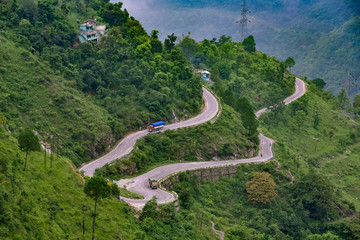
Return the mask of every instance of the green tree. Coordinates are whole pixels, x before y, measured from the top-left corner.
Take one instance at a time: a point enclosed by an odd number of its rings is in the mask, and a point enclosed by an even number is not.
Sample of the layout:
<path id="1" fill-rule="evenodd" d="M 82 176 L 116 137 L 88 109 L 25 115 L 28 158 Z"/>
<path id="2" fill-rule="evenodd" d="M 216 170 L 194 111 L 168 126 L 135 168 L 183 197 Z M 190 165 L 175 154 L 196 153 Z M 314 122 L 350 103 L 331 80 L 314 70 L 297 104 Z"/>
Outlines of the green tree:
<path id="1" fill-rule="evenodd" d="M 251 34 L 250 36 L 244 39 L 242 43 L 244 47 L 245 50 L 249 52 L 255 52 L 256 50 L 256 44 L 253 36 Z"/>
<path id="2" fill-rule="evenodd" d="M 243 225 L 237 225 L 233 226 L 226 231 L 226 239 L 231 240 L 242 240 L 246 239 L 257 240 L 267 239 L 266 238 L 264 233 L 261 233 L 254 229 Z"/>
<path id="3" fill-rule="evenodd" d="M 312 81 L 319 89 L 323 89 L 324 88 L 326 84 L 324 80 L 320 78 L 315 78 L 317 79 L 313 79 Z"/>
<path id="4" fill-rule="evenodd" d="M 251 202 L 256 203 L 260 203 L 265 204 L 271 202 L 276 196 L 276 185 L 272 178 L 271 178 L 269 173 L 265 172 L 255 172 L 252 180 L 247 182 L 246 185 L 246 190 L 248 193 L 248 198 Z"/>
<path id="5" fill-rule="evenodd" d="M 291 71 L 291 69 L 294 65 L 295 67 L 295 60 L 293 58 L 289 57 L 285 60 L 285 61 L 284 63 L 287 68 L 289 68 L 290 73 Z"/>
<path id="6" fill-rule="evenodd" d="M 162 50 L 163 45 L 162 47 L 162 43 L 158 38 L 158 33 L 160 33 L 156 30 L 153 30 L 151 33 L 150 39 L 151 51 L 154 53 L 161 53 L 163 49 Z"/>
<path id="7" fill-rule="evenodd" d="M 179 197 L 180 203 L 182 208 L 186 209 L 190 209 L 190 208 L 192 204 L 192 196 L 190 190 L 185 188 L 186 189 L 182 189 L 179 193 Z"/>
<path id="8" fill-rule="evenodd" d="M 316 112 L 315 111 L 314 118 L 314 127 L 313 125 L 314 129 L 318 129 L 318 126 L 320 122 L 320 118 L 318 113 Z"/>
<path id="9" fill-rule="evenodd" d="M 146 203 L 141 214 L 140 218 L 141 220 L 145 220 L 147 218 L 156 219 L 158 217 L 159 213 L 159 211 L 157 209 L 157 200 L 155 195 L 151 200 Z"/>
<path id="10" fill-rule="evenodd" d="M 306 237 L 305 240 L 340 240 L 340 238 L 336 235 L 332 234 L 331 232 L 327 232 L 327 233 L 320 235 L 322 234 L 312 234 Z"/>
<path id="11" fill-rule="evenodd" d="M 360 239 L 360 213 L 356 213 L 354 218 L 349 218 L 345 219 L 344 224 L 344 231 L 342 231 L 346 234 L 347 238 L 345 239 Z"/>
<path id="12" fill-rule="evenodd" d="M 22 151 L 25 151 L 26 154 L 24 166 L 24 171 L 26 170 L 27 162 L 27 158 L 28 154 L 32 151 L 38 151 L 40 150 L 40 146 L 38 137 L 32 131 L 28 129 L 24 130 L 26 131 L 21 132 L 18 138 L 18 140 L 19 146 Z"/>
<path id="13" fill-rule="evenodd" d="M 53 21 L 57 17 L 55 11 L 55 9 L 53 5 L 53 1 L 51 0 L 45 0 L 43 1 L 39 1 L 38 4 L 38 9 L 40 20 L 44 23 L 49 23 Z"/>
<path id="14" fill-rule="evenodd" d="M 158 39 L 159 31 L 155 30 L 152 30 L 150 37 L 150 38 L 157 39 Z"/>
<path id="15" fill-rule="evenodd" d="M 198 45 L 194 39 L 190 38 L 190 36 L 185 36 L 177 46 L 178 50 L 179 48 L 181 52 L 189 61 L 194 61 L 195 59 L 195 57 L 200 50 L 200 46 Z"/>
<path id="16" fill-rule="evenodd" d="M 7 120 L 5 116 L 1 113 L 0 114 L 0 126 L 4 126 L 5 125 Z"/>
<path id="17" fill-rule="evenodd" d="M 297 112 L 296 110 L 295 117 L 295 122 L 299 130 L 302 129 L 303 126 L 305 122 L 306 117 L 306 113 L 302 110 L 298 110 Z"/>
<path id="18" fill-rule="evenodd" d="M 109 182 L 111 183 L 110 186 L 111 195 L 117 198 L 118 198 L 120 194 L 120 190 L 117 184 Z"/>
<path id="19" fill-rule="evenodd" d="M 360 108 L 360 94 L 357 94 L 354 99 L 354 100 L 353 104 L 354 108 Z"/>
<path id="20" fill-rule="evenodd" d="M 229 86 L 227 90 L 224 92 L 223 96 L 222 96 L 225 103 L 230 106 L 234 107 L 236 102 L 236 99 L 234 94 L 230 86 Z"/>
<path id="21" fill-rule="evenodd" d="M 360 94 L 356 95 L 354 99 L 353 106 L 355 112 L 358 116 L 360 113 Z"/>
<path id="22" fill-rule="evenodd" d="M 105 21 L 111 25 L 109 26 L 123 26 L 129 18 L 129 14 L 126 9 L 123 11 L 121 10 L 123 3 L 119 2 L 117 3 L 107 3 L 103 8 L 101 11 L 101 16 L 104 20 Z"/>
<path id="23" fill-rule="evenodd" d="M 294 182 L 293 189 L 293 197 L 297 203 L 301 203 L 305 209 L 310 211 L 310 217 L 317 219 L 326 218 L 330 213 L 332 209 L 333 204 L 335 197 L 335 187 L 331 183 L 325 176 L 318 174 L 310 173 L 305 175 Z"/>
<path id="24" fill-rule="evenodd" d="M 175 42 L 177 38 L 174 34 L 173 32 L 171 35 L 167 35 L 167 37 L 164 42 L 165 48 L 166 51 L 169 52 L 175 47 Z"/>
<path id="25" fill-rule="evenodd" d="M 235 106 L 235 110 L 240 113 L 242 120 L 243 125 L 248 131 L 250 136 L 257 134 L 257 128 L 259 124 L 258 120 L 257 120 L 252 106 L 249 100 L 248 99 L 243 97 L 244 98 L 239 98 Z"/>
<path id="26" fill-rule="evenodd" d="M 96 213 L 97 207 L 97 203 L 99 199 L 109 197 L 111 194 L 111 189 L 107 182 L 104 178 L 98 177 L 92 177 L 87 181 L 85 186 L 84 189 L 85 194 L 94 199 L 95 201 L 93 216 L 93 224 L 92 228 L 93 228 L 92 236 L 92 240 L 94 240 L 95 236 L 95 220 L 97 215 Z"/>
<path id="27" fill-rule="evenodd" d="M 352 112 L 352 107 L 350 101 L 346 92 L 344 88 L 342 88 L 337 98 L 338 98 L 338 104 L 340 109 L 345 111 L 349 113 Z"/>
<path id="28" fill-rule="evenodd" d="M 216 44 L 216 45 L 221 46 L 226 43 L 231 43 L 232 41 L 232 37 L 230 36 L 222 35 L 219 39 L 217 43 Z"/>

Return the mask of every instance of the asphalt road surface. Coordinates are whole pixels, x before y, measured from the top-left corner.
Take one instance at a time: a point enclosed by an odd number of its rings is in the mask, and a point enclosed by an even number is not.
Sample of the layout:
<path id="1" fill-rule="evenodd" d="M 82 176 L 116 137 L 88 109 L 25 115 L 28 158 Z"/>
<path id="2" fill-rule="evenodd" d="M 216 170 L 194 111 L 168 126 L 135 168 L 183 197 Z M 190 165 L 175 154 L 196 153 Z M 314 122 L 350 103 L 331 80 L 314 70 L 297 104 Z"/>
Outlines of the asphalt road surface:
<path id="1" fill-rule="evenodd" d="M 283 101 L 285 105 L 286 105 L 297 99 L 303 95 L 306 91 L 306 87 L 304 82 L 301 79 L 297 78 L 296 77 L 295 86 L 295 93 L 288 97 Z M 271 110 L 271 107 L 267 108 L 264 108 L 255 113 L 256 117 L 258 117 L 262 114 Z"/>
<path id="2" fill-rule="evenodd" d="M 260 141 L 260 150 L 258 156 L 253 158 L 221 161 L 200 162 L 180 163 L 163 166 L 152 170 L 142 175 L 129 179 L 123 179 L 118 182 L 119 187 L 126 187 L 129 191 L 137 193 L 145 197 L 142 199 L 130 199 L 122 197 L 120 198 L 139 210 L 142 209 L 147 201 L 151 200 L 153 196 L 156 196 L 158 204 L 162 204 L 174 201 L 176 196 L 160 189 L 153 190 L 149 186 L 148 180 L 150 177 L 160 179 L 170 174 L 182 171 L 218 166 L 235 165 L 245 163 L 265 162 L 273 158 L 272 146 L 274 141 L 261 134 L 259 135 Z M 284 100 L 285 104 L 288 104 L 293 101 L 304 95 L 306 91 L 305 84 L 303 81 L 297 78 L 296 80 L 295 93 Z M 263 109 L 256 113 L 257 117 L 269 110 Z M 209 102 L 208 108 L 211 107 Z"/>
<path id="3" fill-rule="evenodd" d="M 202 168 L 212 167 L 219 166 L 236 165 L 241 163 L 245 163 L 262 162 L 267 161 L 273 157 L 272 148 L 273 140 L 264 136 L 260 134 L 260 148 L 259 155 L 253 158 L 232 160 L 221 161 L 193 162 L 172 164 L 156 168 L 142 175 L 129 179 L 122 180 L 117 183 L 121 187 L 127 186 L 126 187 L 129 191 L 137 193 L 145 197 L 142 199 L 130 199 L 121 197 L 121 199 L 138 209 L 142 209 L 147 201 L 151 200 L 153 196 L 157 196 L 157 203 L 162 204 L 167 203 L 175 200 L 174 195 L 168 192 L 164 191 L 160 189 L 151 189 L 149 186 L 148 179 L 151 177 L 158 179 L 160 179 L 170 174 L 182 171 L 191 170 Z"/>
<path id="4" fill-rule="evenodd" d="M 131 134 L 125 137 L 112 151 L 96 160 L 93 161 L 84 166 L 79 169 L 80 171 L 84 170 L 84 175 L 92 177 L 95 171 L 95 169 L 100 168 L 109 163 L 117 159 L 125 156 L 131 152 L 137 140 L 149 134 L 148 130 L 143 130 Z M 169 130 L 197 125 L 208 121 L 215 117 L 219 109 L 218 103 L 216 99 L 207 89 L 203 88 L 203 95 L 205 106 L 203 110 L 200 114 L 195 117 L 188 120 L 173 124 L 165 126 L 162 131 Z"/>

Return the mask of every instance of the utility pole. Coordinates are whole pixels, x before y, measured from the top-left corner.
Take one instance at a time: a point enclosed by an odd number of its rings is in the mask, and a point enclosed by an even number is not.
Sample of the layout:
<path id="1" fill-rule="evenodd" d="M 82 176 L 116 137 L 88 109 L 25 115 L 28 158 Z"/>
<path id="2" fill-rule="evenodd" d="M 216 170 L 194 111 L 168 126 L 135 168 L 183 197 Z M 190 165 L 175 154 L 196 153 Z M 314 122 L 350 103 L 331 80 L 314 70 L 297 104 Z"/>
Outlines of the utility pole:
<path id="1" fill-rule="evenodd" d="M 346 91 L 347 94 L 350 99 L 351 94 L 354 90 L 355 85 L 354 87 L 356 80 L 355 82 L 355 78 L 351 71 L 351 68 L 348 72 L 348 74 L 347 78 L 344 78 L 342 85 Z"/>
<path id="2" fill-rule="evenodd" d="M 60 135 L 56 134 L 56 157 L 57 161 L 59 157 L 59 136 Z"/>
<path id="3" fill-rule="evenodd" d="M 47 149 L 46 142 L 44 144 L 44 168 L 46 168 L 46 153 Z"/>
<path id="4" fill-rule="evenodd" d="M 242 11 L 240 20 L 236 21 L 236 23 L 240 23 L 241 25 L 241 37 L 240 41 L 243 41 L 244 39 L 247 35 L 247 23 L 251 21 L 247 18 L 247 14 L 251 12 L 251 11 L 248 10 L 246 6 L 246 0 L 244 0 L 242 6 Z"/>

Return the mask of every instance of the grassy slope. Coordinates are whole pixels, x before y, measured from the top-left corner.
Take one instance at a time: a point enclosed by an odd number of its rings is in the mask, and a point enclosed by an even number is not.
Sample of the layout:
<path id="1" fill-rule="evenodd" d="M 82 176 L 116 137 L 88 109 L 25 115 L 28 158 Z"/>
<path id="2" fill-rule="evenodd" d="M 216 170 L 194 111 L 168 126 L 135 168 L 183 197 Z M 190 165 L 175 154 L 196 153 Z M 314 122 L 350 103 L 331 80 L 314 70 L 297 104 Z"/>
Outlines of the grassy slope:
<path id="1" fill-rule="evenodd" d="M 356 143 L 359 137 L 359 124 L 347 118 L 344 113 L 338 110 L 336 103 L 336 99 L 327 93 L 318 91 L 315 86 L 310 86 L 307 94 L 297 102 L 289 105 L 284 112 L 276 117 L 276 121 L 269 120 L 265 115 L 262 127 L 267 129 L 268 135 L 276 140 L 277 145 L 275 146 L 276 159 L 279 160 L 283 167 L 299 174 L 305 173 L 310 170 L 314 170 L 329 177 L 332 181 L 341 191 L 341 196 L 345 201 L 354 203 L 358 209 L 360 209 L 359 192 L 351 190 L 358 188 L 359 177 L 356 174 L 356 169 L 360 168 L 360 163 L 356 160 L 359 149 Z M 296 117 L 292 112 L 303 109 L 307 114 L 301 127 L 298 127 Z M 314 126 L 315 116 L 317 112 L 319 119 L 319 124 L 315 130 Z"/>
<path id="2" fill-rule="evenodd" d="M 61 149 L 61 153 L 68 156 L 78 165 L 80 160 L 76 153 L 82 156 L 82 151 L 86 151 L 91 156 L 94 152 L 94 148 L 102 148 L 107 145 L 111 144 L 111 130 L 109 125 L 107 112 L 94 104 L 84 95 L 75 89 L 76 83 L 65 79 L 59 71 L 55 72 L 46 64 L 40 61 L 38 57 L 19 47 L 15 44 L 3 38 L 0 38 L 0 55 L 2 59 L 2 64 L 0 68 L 0 86 L 1 90 L 0 101 L 0 108 L 2 113 L 7 117 L 9 124 L 9 129 L 16 132 L 23 127 L 29 127 L 36 130 L 43 136 L 50 134 L 59 134 L 61 137 L 60 144 L 65 147 Z M 85 144 L 89 145 L 86 150 L 80 145 Z M 70 148 L 75 149 L 75 154 L 68 149 Z"/>
<path id="3" fill-rule="evenodd" d="M 358 170 L 360 166 L 358 159 L 360 153 L 357 141 L 359 134 L 359 125 L 345 117 L 343 113 L 337 109 L 336 100 L 332 95 L 318 90 L 315 86 L 310 86 L 308 92 L 305 96 L 276 113 L 269 113 L 262 118 L 261 131 L 267 136 L 275 139 L 275 158 L 268 163 L 240 165 L 237 175 L 231 179 L 223 178 L 215 182 L 201 182 L 194 178 L 182 177 L 182 182 L 174 189 L 180 194 L 180 199 L 190 191 L 191 198 L 186 198 L 186 204 L 190 211 L 196 211 L 215 221 L 217 228 L 227 232 L 227 236 L 234 234 L 244 239 L 293 239 L 303 239 L 311 233 L 324 233 L 334 225 L 347 219 L 340 217 L 342 211 L 347 216 L 353 212 L 353 208 L 360 209 L 359 198 L 360 199 Z M 293 205 L 291 195 L 292 182 L 310 171 L 315 171 L 328 177 L 338 190 L 336 204 L 339 210 L 336 210 L 330 222 L 311 219 L 306 212 Z M 276 183 L 278 196 L 271 204 L 263 205 L 253 205 L 247 200 L 246 183 L 255 171 L 264 172 L 269 172 Z M 300 109 L 307 113 L 300 128 L 294 115 Z M 316 111 L 320 120 L 316 130 L 314 127 L 314 115 Z M 334 133 L 333 137 L 329 137 L 330 129 Z M 318 138 L 317 142 L 312 138 Z M 339 234 L 343 234 L 339 228 Z"/>
<path id="4" fill-rule="evenodd" d="M 12 239 L 22 240 L 33 239 L 90 239 L 92 232 L 92 213 L 95 202 L 84 194 L 82 180 L 70 167 L 66 158 L 54 159 L 52 170 L 49 165 L 49 155 L 46 170 L 44 166 L 44 153 L 34 152 L 29 155 L 27 171 L 23 172 L 23 162 L 25 154 L 20 152 L 17 146 L 17 141 L 6 132 L 4 128 L 0 128 L 0 156 L 1 160 L 0 189 L 0 239 Z M 199 239 L 217 239 L 211 230 L 211 224 L 205 221 L 200 225 L 192 213 L 186 212 L 176 213 L 174 206 L 163 206 L 157 210 L 153 219 L 139 220 L 135 217 L 137 213 L 129 208 L 127 204 L 112 197 L 98 201 L 96 228 L 96 239 Z M 85 218 L 85 236 L 82 232 L 82 226 L 83 218 Z"/>
<path id="5" fill-rule="evenodd" d="M 65 158 L 54 159 L 52 170 L 49 166 L 49 156 L 46 170 L 44 168 L 43 153 L 30 153 L 28 160 L 28 169 L 23 173 L 23 165 L 24 153 L 19 154 L 16 141 L 1 128 L 0 133 L 0 146 L 2 154 L 6 152 L 8 169 L 5 174 L 0 174 L 1 184 L 1 206 L 3 211 L 1 216 L 5 217 L 0 230 L 0 238 L 5 239 L 65 239 L 68 235 L 68 239 L 90 239 L 92 222 L 90 213 L 93 209 L 94 201 L 84 195 L 82 180 L 73 172 Z M 129 213 L 129 209 L 126 204 L 118 202 L 115 198 L 101 200 L 99 203 L 96 232 L 96 236 L 101 239 L 117 238 L 136 239 L 135 234 L 140 230 L 137 220 Z M 84 237 L 82 233 L 82 226 L 83 216 L 85 216 L 86 224 L 86 231 Z"/>

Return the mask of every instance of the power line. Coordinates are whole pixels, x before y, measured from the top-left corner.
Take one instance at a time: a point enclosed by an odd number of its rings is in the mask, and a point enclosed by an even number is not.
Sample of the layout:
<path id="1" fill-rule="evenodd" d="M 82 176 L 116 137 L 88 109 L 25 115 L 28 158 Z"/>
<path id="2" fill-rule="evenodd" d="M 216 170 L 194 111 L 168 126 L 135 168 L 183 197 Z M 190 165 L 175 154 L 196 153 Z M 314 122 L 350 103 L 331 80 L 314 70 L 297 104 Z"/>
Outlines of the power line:
<path id="1" fill-rule="evenodd" d="M 246 1 L 244 0 L 242 6 L 242 11 L 240 20 L 236 21 L 236 23 L 240 23 L 241 27 L 241 37 L 240 41 L 243 41 L 245 37 L 248 33 L 247 32 L 247 23 L 251 21 L 247 18 L 247 14 L 251 12 L 251 11 L 248 10 L 246 6 Z"/>

